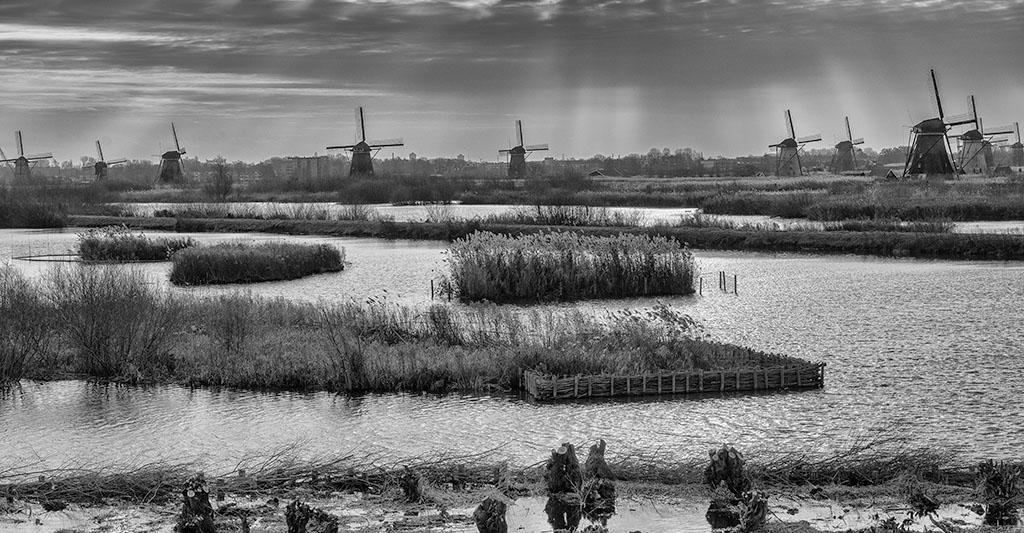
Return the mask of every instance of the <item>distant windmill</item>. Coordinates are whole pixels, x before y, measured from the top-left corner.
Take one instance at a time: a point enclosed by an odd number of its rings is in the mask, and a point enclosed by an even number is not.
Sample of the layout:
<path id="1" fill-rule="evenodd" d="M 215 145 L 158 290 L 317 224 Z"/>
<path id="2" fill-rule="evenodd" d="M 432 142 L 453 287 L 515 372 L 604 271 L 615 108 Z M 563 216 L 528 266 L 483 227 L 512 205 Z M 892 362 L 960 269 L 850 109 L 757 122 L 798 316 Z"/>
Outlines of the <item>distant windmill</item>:
<path id="1" fill-rule="evenodd" d="M 1019 123 L 1015 121 L 1014 128 L 1016 136 L 1016 142 L 1011 147 L 1011 165 L 1019 167 L 1024 166 L 1024 144 L 1022 144 Z"/>
<path id="2" fill-rule="evenodd" d="M 182 163 L 182 156 L 187 153 L 181 146 L 179 142 L 174 123 L 171 123 L 172 134 L 175 146 L 175 150 L 171 150 L 166 152 L 161 155 L 161 161 L 159 169 L 158 180 L 161 183 L 184 183 L 185 179 Z"/>
<path id="3" fill-rule="evenodd" d="M 992 139 L 994 135 L 1010 134 L 1015 132 L 1014 124 L 995 128 L 985 128 L 981 118 L 977 112 L 975 97 L 971 95 L 969 99 L 970 114 L 975 117 L 975 128 L 958 137 L 961 143 L 959 162 L 960 172 L 990 175 L 994 167 L 993 145 L 1008 141 L 1008 139 Z"/>
<path id="4" fill-rule="evenodd" d="M 528 155 L 535 151 L 546 151 L 549 149 L 548 144 L 524 145 L 524 138 L 521 120 L 515 120 L 515 128 L 517 144 L 513 148 L 499 150 L 499 155 L 503 154 L 507 154 L 509 159 L 508 166 L 508 177 L 511 179 L 521 179 L 527 177 L 528 171 L 526 161 Z"/>
<path id="5" fill-rule="evenodd" d="M 818 134 L 797 138 L 790 110 L 786 109 L 785 118 L 788 137 L 782 141 L 768 147 L 776 149 L 776 164 L 775 175 L 780 176 L 803 176 L 800 154 L 804 144 L 820 141 L 822 136 Z"/>
<path id="6" fill-rule="evenodd" d="M 855 146 L 864 144 L 864 138 L 853 139 L 848 115 L 845 119 L 846 138 L 835 146 L 835 151 L 830 166 L 832 172 L 836 174 L 854 170 L 856 167 Z"/>
<path id="7" fill-rule="evenodd" d="M 104 157 L 100 141 L 98 140 L 95 142 L 97 155 L 97 161 L 93 164 L 96 181 L 102 181 L 106 179 L 108 167 L 111 166 L 126 163 L 128 159 L 120 159 L 112 161 L 106 161 Z"/>
<path id="8" fill-rule="evenodd" d="M 359 106 L 356 111 L 356 143 L 351 145 L 328 146 L 327 150 L 341 149 L 350 150 L 352 154 L 349 176 L 374 176 L 373 163 L 373 155 L 382 148 L 387 147 L 404 146 L 403 139 L 392 139 L 377 141 L 367 141 L 363 107 Z"/>
<path id="9" fill-rule="evenodd" d="M 977 122 L 973 112 L 953 117 L 946 117 L 942 105 L 935 72 L 933 68 L 930 72 L 930 80 L 939 117 L 924 120 L 912 127 L 910 145 L 903 176 L 918 175 L 930 176 L 937 175 L 955 175 L 957 171 L 951 156 L 951 150 L 947 133 L 949 128 Z"/>
<path id="10" fill-rule="evenodd" d="M 14 164 L 14 179 L 16 183 L 27 183 L 31 177 L 31 168 L 34 162 L 53 158 L 52 153 L 25 155 L 21 131 L 15 131 L 15 139 L 18 152 L 18 157 L 13 159 L 7 159 L 6 156 L 0 162 Z"/>

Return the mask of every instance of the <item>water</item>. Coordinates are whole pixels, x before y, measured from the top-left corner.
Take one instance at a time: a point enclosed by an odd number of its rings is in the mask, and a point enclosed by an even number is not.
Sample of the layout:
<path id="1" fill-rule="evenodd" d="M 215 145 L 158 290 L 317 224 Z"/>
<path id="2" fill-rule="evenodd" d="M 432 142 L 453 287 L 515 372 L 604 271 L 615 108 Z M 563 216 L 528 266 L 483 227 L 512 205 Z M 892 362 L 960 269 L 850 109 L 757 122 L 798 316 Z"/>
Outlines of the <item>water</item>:
<path id="1" fill-rule="evenodd" d="M 917 443 L 956 451 L 969 459 L 1020 457 L 1024 452 L 1024 363 L 1020 325 L 1024 322 L 1024 266 L 1019 263 L 930 261 L 776 254 L 699 252 L 696 258 L 707 277 L 703 296 L 585 302 L 578 306 L 595 312 L 665 303 L 701 319 L 712 337 L 826 362 L 826 387 L 820 391 L 543 405 L 508 396 L 382 394 L 350 397 L 319 393 L 262 393 L 173 387 L 124 387 L 72 381 L 26 384 L 0 399 L 0 448 L 9 451 L 3 461 L 14 465 L 41 457 L 45 462 L 122 460 L 195 459 L 214 464 L 232 464 L 243 456 L 296 444 L 309 457 L 357 450 L 392 459 L 438 453 L 471 454 L 497 447 L 494 456 L 532 465 L 559 442 L 607 439 L 610 455 L 652 452 L 683 459 L 699 458 L 708 447 L 727 441 L 754 455 L 780 451 L 823 452 L 844 448 L 855 440 L 893 430 Z M 330 242 L 345 246 L 351 266 L 343 272 L 294 281 L 246 286 L 252 293 L 305 299 L 386 298 L 416 306 L 430 302 L 429 279 L 444 271 L 443 243 L 321 238 L 201 234 L 203 240 L 259 238 Z M 0 252 L 7 258 L 25 251 L 56 253 L 74 243 L 73 232 L 0 230 Z M 739 275 L 738 296 L 712 290 L 719 270 Z M 158 283 L 165 283 L 167 264 L 143 264 Z M 44 273 L 43 263 L 12 262 L 34 277 Z M 240 290 L 233 288 L 197 289 L 210 292 Z"/>
<path id="2" fill-rule="evenodd" d="M 367 206 L 380 215 L 402 222 L 407 221 L 418 222 L 430 220 L 428 209 L 437 210 L 444 217 L 455 219 L 485 218 L 494 215 L 501 215 L 522 209 L 529 210 L 534 206 L 493 204 L 455 204 L 439 206 L 413 205 L 394 206 L 389 204 L 374 204 Z M 694 207 L 672 208 L 640 207 L 608 207 L 608 212 L 634 216 L 641 225 L 676 224 L 683 217 L 691 217 L 700 210 Z M 824 223 L 795 218 L 783 218 L 760 215 L 712 215 L 716 218 L 735 223 L 781 229 L 796 228 L 824 228 Z M 974 222 L 957 222 L 953 224 L 953 233 L 979 233 L 1024 234 L 1024 221 L 978 221 Z M 227 204 L 233 212 L 245 212 L 254 210 L 277 209 L 287 212 L 295 208 L 296 204 L 265 202 L 238 202 Z M 155 211 L 177 208 L 182 204 L 168 203 L 122 203 L 144 216 L 151 216 Z M 336 215 L 347 207 L 343 204 L 328 202 L 306 204 Z M 226 204 L 189 204 L 199 206 L 222 206 Z"/>

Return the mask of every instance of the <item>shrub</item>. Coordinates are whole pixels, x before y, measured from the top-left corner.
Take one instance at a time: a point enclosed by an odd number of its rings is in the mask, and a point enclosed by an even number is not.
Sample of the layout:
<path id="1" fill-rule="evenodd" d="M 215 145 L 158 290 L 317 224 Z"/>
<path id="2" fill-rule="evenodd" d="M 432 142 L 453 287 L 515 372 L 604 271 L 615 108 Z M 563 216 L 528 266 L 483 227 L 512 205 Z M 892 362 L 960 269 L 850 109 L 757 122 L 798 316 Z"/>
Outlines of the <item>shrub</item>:
<path id="1" fill-rule="evenodd" d="M 287 243 L 265 243 L 259 244 L 225 243 L 212 246 L 197 247 L 184 250 L 174 255 L 170 278 L 173 284 L 190 285 L 257 282 L 295 279 L 314 274 L 341 271 L 343 267 L 343 250 L 327 244 L 310 245 Z"/>
<path id="2" fill-rule="evenodd" d="M 195 241 L 190 238 L 168 238 L 152 239 L 140 233 L 136 235 L 125 226 L 109 226 L 104 228 L 94 229 L 78 234 L 79 246 L 79 256 L 85 261 L 166 261 L 176 252 L 196 245 Z"/>
<path id="3" fill-rule="evenodd" d="M 9 266 L 0 266 L 0 383 L 19 380 L 40 357 L 49 351 L 55 333 L 51 327 L 48 310 L 41 296 L 27 280 L 16 270 Z"/>
<path id="4" fill-rule="evenodd" d="M 450 283 L 462 301 L 487 300 L 496 302 L 566 300 L 625 297 L 643 295 L 689 294 L 693 292 L 694 263 L 691 252 L 677 241 L 644 235 L 625 234 L 609 237 L 584 235 L 568 232 L 558 232 L 511 236 L 477 232 L 453 243 L 449 251 Z"/>

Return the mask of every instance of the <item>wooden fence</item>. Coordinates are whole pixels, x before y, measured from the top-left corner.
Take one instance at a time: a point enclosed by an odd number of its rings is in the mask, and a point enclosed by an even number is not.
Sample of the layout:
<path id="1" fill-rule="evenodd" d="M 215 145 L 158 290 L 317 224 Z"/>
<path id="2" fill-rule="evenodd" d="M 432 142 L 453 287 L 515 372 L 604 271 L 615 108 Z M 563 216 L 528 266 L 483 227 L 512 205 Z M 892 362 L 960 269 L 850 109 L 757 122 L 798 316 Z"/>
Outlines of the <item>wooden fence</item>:
<path id="1" fill-rule="evenodd" d="M 745 368 L 714 371 L 698 371 L 633 375 L 581 375 L 560 377 L 529 370 L 524 372 L 524 388 L 535 400 L 544 401 L 605 397 L 673 394 L 819 388 L 824 386 L 824 363 L 810 363 L 802 365 L 761 368 Z"/>

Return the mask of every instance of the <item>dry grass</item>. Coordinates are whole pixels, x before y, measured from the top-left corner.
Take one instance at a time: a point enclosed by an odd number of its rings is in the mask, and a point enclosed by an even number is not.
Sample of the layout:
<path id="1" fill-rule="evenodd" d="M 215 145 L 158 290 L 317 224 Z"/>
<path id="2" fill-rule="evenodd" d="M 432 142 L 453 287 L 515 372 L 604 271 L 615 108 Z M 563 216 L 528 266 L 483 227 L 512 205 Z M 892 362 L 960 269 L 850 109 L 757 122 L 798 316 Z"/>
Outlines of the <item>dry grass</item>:
<path id="1" fill-rule="evenodd" d="M 83 261 L 98 262 L 106 261 L 119 262 L 144 261 L 166 261 L 177 251 L 197 245 L 192 238 L 150 238 L 141 233 L 135 234 L 125 226 L 109 226 L 102 228 L 94 228 L 78 235 L 78 245 L 79 255 Z"/>
<path id="2" fill-rule="evenodd" d="M 224 243 L 211 246 L 196 247 L 181 251 L 173 256 L 173 265 L 170 276 L 171 283 L 182 285 L 193 285 L 258 282 L 295 279 L 315 274 L 341 271 L 344 267 L 344 250 L 328 244 L 313 245 L 289 243 L 264 243 L 258 244 Z"/>

